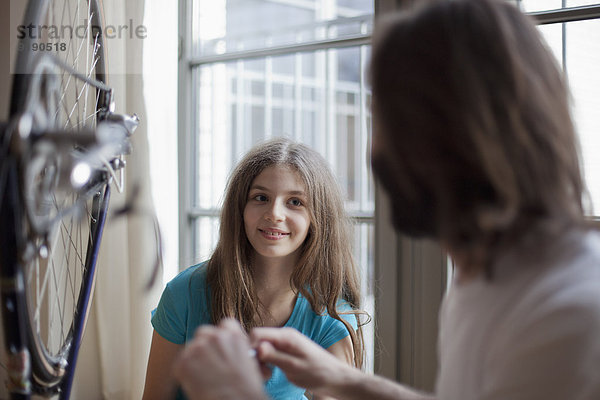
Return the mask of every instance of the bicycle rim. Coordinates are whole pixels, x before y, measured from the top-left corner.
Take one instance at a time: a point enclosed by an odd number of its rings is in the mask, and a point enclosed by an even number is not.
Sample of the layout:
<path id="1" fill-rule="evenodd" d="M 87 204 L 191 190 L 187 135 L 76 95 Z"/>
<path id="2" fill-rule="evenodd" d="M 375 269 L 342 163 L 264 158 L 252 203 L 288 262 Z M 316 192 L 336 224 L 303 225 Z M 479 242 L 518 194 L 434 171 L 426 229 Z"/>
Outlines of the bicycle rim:
<path id="1" fill-rule="evenodd" d="M 26 325 L 32 364 L 33 390 L 42 394 L 51 394 L 57 391 L 69 368 L 67 362 L 72 346 L 78 348 L 95 278 L 95 265 L 94 250 L 99 242 L 107 200 L 105 182 L 92 189 L 92 193 L 81 196 L 61 184 L 60 164 L 64 162 L 64 153 L 48 144 L 37 144 L 22 160 L 21 194 L 27 217 L 27 235 L 21 257 L 24 268 L 27 315 Z M 102 4 L 96 0 L 29 0 L 24 25 L 59 27 L 62 31 L 57 35 L 40 27 L 22 41 L 24 50 L 18 54 L 16 72 L 27 72 L 15 75 L 11 103 L 11 117 L 26 113 L 32 117 L 32 129 L 36 131 L 68 130 L 74 134 L 85 128 L 95 128 L 100 112 L 107 109 L 105 90 L 93 86 L 88 81 L 105 82 L 105 48 L 97 27 L 103 29 Z M 70 148 L 67 157 L 85 152 L 85 148 Z M 40 50 L 42 43 L 47 50 Z"/>

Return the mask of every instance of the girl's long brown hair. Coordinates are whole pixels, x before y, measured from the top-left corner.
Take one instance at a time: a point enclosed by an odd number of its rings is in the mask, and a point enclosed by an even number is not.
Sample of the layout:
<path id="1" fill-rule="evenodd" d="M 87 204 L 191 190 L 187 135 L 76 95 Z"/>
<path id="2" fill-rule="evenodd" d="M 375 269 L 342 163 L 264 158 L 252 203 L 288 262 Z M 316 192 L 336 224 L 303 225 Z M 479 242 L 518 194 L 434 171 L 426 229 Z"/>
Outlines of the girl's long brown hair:
<path id="1" fill-rule="evenodd" d="M 251 263 L 252 247 L 245 233 L 243 215 L 252 181 L 267 167 L 277 165 L 291 168 L 301 176 L 306 187 L 308 198 L 308 208 L 311 221 L 307 237 L 302 245 L 301 255 L 290 279 L 291 288 L 306 298 L 316 313 L 326 312 L 332 317 L 342 322 L 349 331 L 353 346 L 355 366 L 363 366 L 364 346 L 359 316 L 366 313 L 360 310 L 360 282 L 352 251 L 351 223 L 345 212 L 341 190 L 326 161 L 315 151 L 306 146 L 284 138 L 277 138 L 254 147 L 239 163 L 230 176 L 221 213 L 219 240 L 207 267 L 207 281 L 211 292 L 212 322 L 216 324 L 222 319 L 228 317 L 237 319 L 247 331 L 261 324 L 257 317 L 261 306 L 255 289 Z M 337 307 L 338 299 L 346 301 L 352 308 L 351 313 L 356 315 L 359 328 L 355 331 L 349 323 L 340 317 Z"/>

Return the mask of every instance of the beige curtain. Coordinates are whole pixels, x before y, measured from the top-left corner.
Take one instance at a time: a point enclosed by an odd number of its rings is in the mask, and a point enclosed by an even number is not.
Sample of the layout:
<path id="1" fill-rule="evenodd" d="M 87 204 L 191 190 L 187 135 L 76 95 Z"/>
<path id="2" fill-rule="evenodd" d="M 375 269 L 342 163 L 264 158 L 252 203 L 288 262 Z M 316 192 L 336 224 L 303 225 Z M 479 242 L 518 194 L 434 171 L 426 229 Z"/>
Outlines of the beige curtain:
<path id="1" fill-rule="evenodd" d="M 159 271 L 158 282 L 151 291 L 144 288 L 150 278 L 155 258 L 155 237 L 151 215 L 154 211 L 150 185 L 147 131 L 147 120 L 145 108 L 142 66 L 144 40 L 125 35 L 117 39 L 107 40 L 109 67 L 109 84 L 114 88 L 117 112 L 139 114 L 141 122 L 133 138 L 133 153 L 126 158 L 126 190 L 120 194 L 114 189 L 109 216 L 102 241 L 94 299 L 79 359 L 71 398 L 75 400 L 114 399 L 141 399 L 152 330 L 150 323 L 150 312 L 155 306 L 162 287 L 161 283 L 162 271 Z M 145 0 L 104 0 L 105 18 L 107 25 L 120 26 L 124 25 L 137 26 L 143 23 Z M 133 186 L 139 186 L 139 193 L 135 199 L 135 213 L 124 218 L 116 219 L 110 217 L 133 195 Z"/>

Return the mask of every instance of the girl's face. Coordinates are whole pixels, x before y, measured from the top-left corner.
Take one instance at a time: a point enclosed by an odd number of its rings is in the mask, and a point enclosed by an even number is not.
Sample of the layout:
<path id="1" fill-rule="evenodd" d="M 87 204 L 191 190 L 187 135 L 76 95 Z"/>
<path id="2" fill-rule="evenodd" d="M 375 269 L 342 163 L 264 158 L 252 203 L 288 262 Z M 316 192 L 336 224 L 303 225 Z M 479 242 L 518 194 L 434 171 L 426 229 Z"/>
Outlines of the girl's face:
<path id="1" fill-rule="evenodd" d="M 305 186 L 298 172 L 284 166 L 271 166 L 264 169 L 254 180 L 251 185 L 243 215 L 246 234 L 255 251 L 261 256 L 269 258 L 296 257 L 298 250 L 307 236 L 310 224 L 310 219 L 307 207 L 307 195 Z"/>

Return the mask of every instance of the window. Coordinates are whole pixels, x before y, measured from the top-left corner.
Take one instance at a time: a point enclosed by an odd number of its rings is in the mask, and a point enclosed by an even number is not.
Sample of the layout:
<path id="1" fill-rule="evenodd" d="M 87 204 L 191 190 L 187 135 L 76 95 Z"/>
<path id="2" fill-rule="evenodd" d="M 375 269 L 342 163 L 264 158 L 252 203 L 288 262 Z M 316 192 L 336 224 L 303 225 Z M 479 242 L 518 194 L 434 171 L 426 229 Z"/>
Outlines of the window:
<path id="1" fill-rule="evenodd" d="M 587 187 L 591 200 L 591 207 L 587 212 L 590 217 L 597 218 L 600 214 L 600 161 L 597 156 L 600 152 L 600 87 L 600 76 L 597 72 L 600 68 L 600 2 L 585 0 L 517 0 L 518 5 L 521 9 L 537 18 L 539 22 L 539 28 L 566 74 L 573 100 L 573 115 L 579 138 Z"/>
<path id="2" fill-rule="evenodd" d="M 253 144 L 267 137 L 286 135 L 312 146 L 328 159 L 346 193 L 348 212 L 354 217 L 356 258 L 361 267 L 366 310 L 375 318 L 373 271 L 377 268 L 378 286 L 378 315 L 380 351 L 373 355 L 373 323 L 367 333 L 369 368 L 376 357 L 378 373 L 427 389 L 432 388 L 436 367 L 435 357 L 437 308 L 447 284 L 448 262 L 445 254 L 433 244 L 414 241 L 397 236 L 389 225 L 384 196 L 375 196 L 371 174 L 365 161 L 371 128 L 370 93 L 364 82 L 364 71 L 368 60 L 375 2 L 379 12 L 389 12 L 401 6 L 410 7 L 414 2 L 410 0 L 181 0 L 180 23 L 183 40 L 180 65 L 180 131 L 184 134 L 179 146 L 181 179 L 180 214 L 180 264 L 184 266 L 208 257 L 217 239 L 219 210 L 228 174 L 238 160 Z M 600 20 L 600 3 L 591 1 L 557 0 L 508 0 L 539 20 L 541 30 L 566 72 L 574 98 L 574 115 L 580 138 L 586 177 L 596 215 L 600 209 L 600 163 L 593 157 L 600 149 L 600 117 L 598 113 L 600 94 Z M 374 218 L 380 225 L 375 233 Z"/>
<path id="3" fill-rule="evenodd" d="M 597 0 L 516 0 L 516 2 L 521 9 L 526 13 L 539 12 L 543 12 L 553 10 L 584 6 L 598 4 Z"/>
<path id="4" fill-rule="evenodd" d="M 185 30 L 187 34 L 186 53 L 180 67 L 180 89 L 183 102 L 190 108 L 179 119 L 187 135 L 182 146 L 184 157 L 181 168 L 188 171 L 182 183 L 181 224 L 180 235 L 183 250 L 180 257 L 182 267 L 209 258 L 218 238 L 219 210 L 228 176 L 232 168 L 251 146 L 269 137 L 287 136 L 304 143 L 319 151 L 329 162 L 347 196 L 346 209 L 355 221 L 354 239 L 356 260 L 361 267 L 364 307 L 369 314 L 374 315 L 373 280 L 374 190 L 370 171 L 366 161 L 371 125 L 369 107 L 371 95 L 364 82 L 374 10 L 372 0 L 187 0 L 186 6 Z M 365 328 L 368 369 L 372 370 L 373 350 L 373 322 Z"/>

